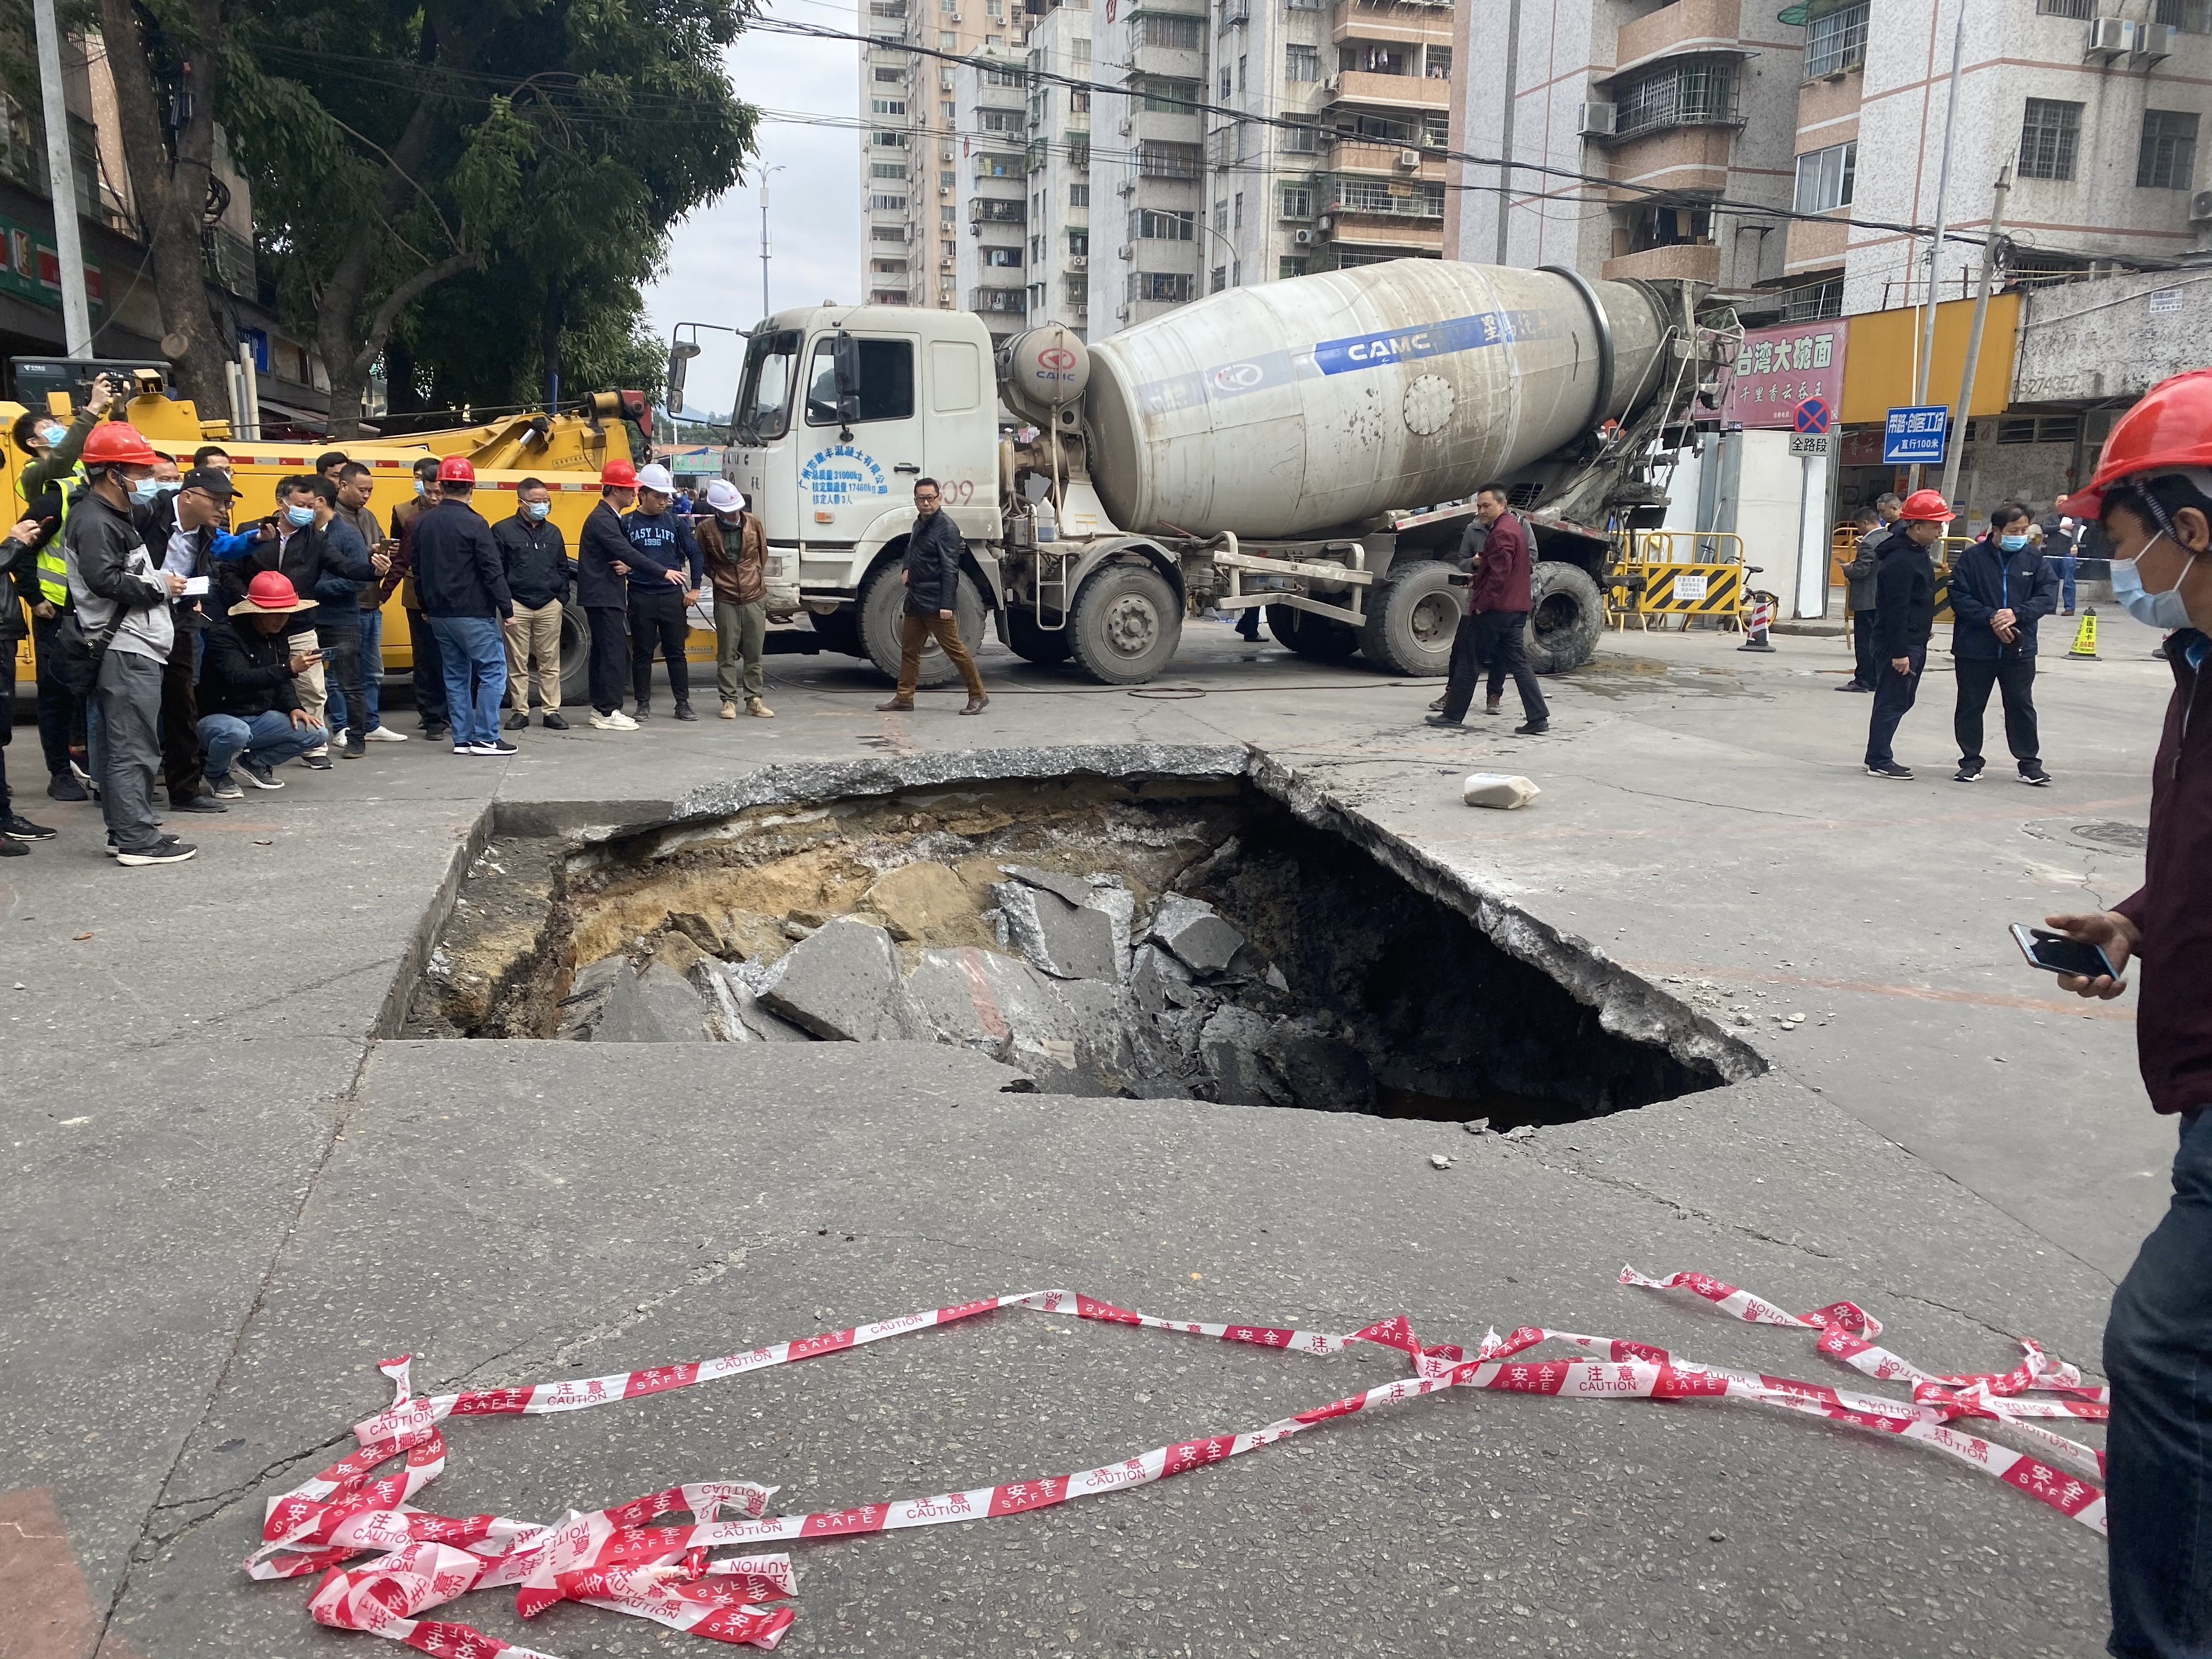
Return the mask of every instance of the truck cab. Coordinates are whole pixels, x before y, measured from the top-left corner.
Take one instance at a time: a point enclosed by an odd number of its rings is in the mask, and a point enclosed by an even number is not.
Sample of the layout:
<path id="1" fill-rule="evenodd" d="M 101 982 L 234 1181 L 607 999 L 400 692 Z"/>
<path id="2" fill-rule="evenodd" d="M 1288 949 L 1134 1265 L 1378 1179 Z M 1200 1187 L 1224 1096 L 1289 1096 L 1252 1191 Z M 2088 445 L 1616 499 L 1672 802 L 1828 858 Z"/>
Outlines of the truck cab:
<path id="1" fill-rule="evenodd" d="M 968 586 L 958 608 L 962 637 L 974 642 L 1000 596 L 995 547 L 1001 533 L 997 395 L 989 336 L 973 314 L 888 307 L 828 305 L 777 313 L 751 333 L 733 410 L 723 472 L 759 516 L 769 544 L 771 583 L 795 584 L 799 600 L 830 648 L 866 656 L 891 673 L 898 665 L 898 563 L 914 523 L 912 486 L 924 476 L 938 480 L 946 509 L 971 547 Z M 923 666 L 926 684 L 945 678 L 951 668 L 933 643 Z"/>

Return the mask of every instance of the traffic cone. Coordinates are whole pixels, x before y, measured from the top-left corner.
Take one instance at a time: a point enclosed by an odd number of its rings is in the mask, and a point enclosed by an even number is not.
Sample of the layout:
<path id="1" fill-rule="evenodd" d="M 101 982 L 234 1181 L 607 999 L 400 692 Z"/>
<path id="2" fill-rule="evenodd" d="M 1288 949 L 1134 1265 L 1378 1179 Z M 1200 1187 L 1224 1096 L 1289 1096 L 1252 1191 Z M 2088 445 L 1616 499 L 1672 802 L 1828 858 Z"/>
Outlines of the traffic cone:
<path id="1" fill-rule="evenodd" d="M 1747 621 L 1747 641 L 1736 648 L 1740 651 L 1773 652 L 1775 648 L 1768 635 L 1776 607 L 1771 596 L 1758 594 L 1753 596 Z"/>
<path id="2" fill-rule="evenodd" d="M 2092 659 L 2098 659 L 2096 614 L 2093 607 L 2086 608 L 2079 621 L 2075 636 L 2068 653 L 2068 657 Z"/>

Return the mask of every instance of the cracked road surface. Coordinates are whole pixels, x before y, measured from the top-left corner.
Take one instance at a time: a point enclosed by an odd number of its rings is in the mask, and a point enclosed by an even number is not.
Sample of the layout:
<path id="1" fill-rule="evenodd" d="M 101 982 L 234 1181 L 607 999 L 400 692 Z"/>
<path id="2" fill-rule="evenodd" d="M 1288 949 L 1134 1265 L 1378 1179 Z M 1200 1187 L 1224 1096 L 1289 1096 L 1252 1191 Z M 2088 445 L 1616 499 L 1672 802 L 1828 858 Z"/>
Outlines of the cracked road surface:
<path id="1" fill-rule="evenodd" d="M 1530 1322 L 1657 1341 L 1696 1357 L 1832 1382 L 1808 1343 L 1613 1283 L 1620 1266 L 1702 1267 L 1799 1309 L 1849 1295 L 1888 1322 L 1887 1345 L 1933 1367 L 2001 1368 L 2024 1333 L 2092 1367 L 2110 1285 L 2162 1204 L 2172 1140 L 2134 1083 L 2130 1004 L 2080 1011 L 2019 964 L 2003 924 L 2124 894 L 2141 860 L 2070 826 L 2139 822 L 2165 672 L 2123 620 L 2098 664 L 2047 659 L 2039 695 L 2057 787 L 1952 786 L 1940 679 L 1901 735 L 1912 786 L 1860 775 L 1864 700 L 1837 697 L 1841 642 L 1790 638 L 1764 659 L 1706 635 L 1613 640 L 1587 678 L 1554 681 L 1552 738 L 1423 728 L 1432 686 L 1315 665 L 1194 623 L 1170 696 L 1132 696 L 984 653 L 993 707 L 967 720 L 949 693 L 884 720 L 874 677 L 838 659 L 779 659 L 775 729 L 652 726 L 635 738 L 532 731 L 503 765 L 392 744 L 216 823 L 193 865 L 123 872 L 99 856 L 97 821 L 76 807 L 0 888 L 0 1032 L 10 1062 L 0 1291 L 0 1653 L 11 1659 L 337 1651 L 304 1616 L 305 1589 L 238 1576 L 265 1496 L 328 1457 L 383 1395 L 374 1358 L 415 1350 L 418 1387 L 503 1382 L 693 1358 L 983 1293 L 1068 1285 L 1172 1317 L 1260 1319 L 1343 1330 L 1400 1311 L 1431 1341 Z M 1201 1105 L 1012 1096 L 989 1062 L 945 1049 L 379 1042 L 491 802 L 513 815 L 611 821 L 775 762 L 1133 740 L 1251 744 L 1455 872 L 1688 996 L 1773 1061 L 1759 1080 L 1508 1143 L 1436 1125 Z M 2087 1531 L 1919 1449 L 1751 1410 L 1455 1395 L 1413 1403 L 1139 1492 L 987 1524 L 805 1547 L 793 1653 L 1271 1654 L 1322 1638 L 1352 1653 L 1817 1651 L 2083 1655 L 2101 1640 L 2101 1548 Z M 1314 1404 L 1383 1376 L 1377 1355 L 1308 1361 L 1032 1315 L 992 1320 L 580 1419 L 468 1421 L 428 1507 L 545 1517 L 691 1478 L 753 1478 L 814 1509 L 1063 1470 Z M 612 1614 L 562 1607 L 525 1630 L 489 1595 L 453 1613 L 568 1658 L 684 1646 Z M 1474 768 L 1527 771 L 1546 793 L 1514 815 L 1461 808 L 1456 781 Z"/>

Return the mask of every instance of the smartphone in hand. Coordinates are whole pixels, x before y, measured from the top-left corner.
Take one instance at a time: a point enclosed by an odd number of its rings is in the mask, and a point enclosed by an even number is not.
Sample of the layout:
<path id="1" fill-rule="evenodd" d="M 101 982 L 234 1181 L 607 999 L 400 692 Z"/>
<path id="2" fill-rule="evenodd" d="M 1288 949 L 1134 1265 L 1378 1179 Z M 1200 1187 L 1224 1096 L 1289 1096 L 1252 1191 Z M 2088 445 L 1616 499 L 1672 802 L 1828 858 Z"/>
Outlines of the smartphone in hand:
<path id="1" fill-rule="evenodd" d="M 2120 977 L 2100 946 L 2071 939 L 2049 930 L 2014 924 L 2009 930 L 2031 965 L 2056 974 L 2094 978 L 2099 976 Z"/>

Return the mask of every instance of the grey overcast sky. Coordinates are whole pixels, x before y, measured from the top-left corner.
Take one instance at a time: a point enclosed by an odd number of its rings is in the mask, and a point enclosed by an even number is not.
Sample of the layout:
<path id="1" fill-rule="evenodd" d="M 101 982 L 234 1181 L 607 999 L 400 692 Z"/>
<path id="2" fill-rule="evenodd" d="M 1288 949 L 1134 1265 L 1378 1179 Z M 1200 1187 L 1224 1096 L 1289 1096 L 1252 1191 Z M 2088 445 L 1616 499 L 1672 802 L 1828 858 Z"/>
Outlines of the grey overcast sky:
<path id="1" fill-rule="evenodd" d="M 769 117 L 759 127 L 759 153 L 744 184 L 680 223 L 673 232 L 667 270 L 647 295 L 647 315 L 664 341 L 679 321 L 750 328 L 762 316 L 760 182 L 763 168 L 782 168 L 769 174 L 770 234 L 769 309 L 858 296 L 860 237 L 856 137 L 852 125 L 819 125 Z M 760 108 L 851 123 L 857 114 L 858 49 L 851 41 L 817 41 L 755 30 L 741 35 L 725 61 L 738 94 Z M 730 334 L 701 330 L 702 355 L 688 369 L 686 403 L 693 410 L 728 410 L 734 398 L 744 343 Z M 764 15 L 842 29 L 854 27 L 857 9 L 849 0 L 769 0 Z"/>

